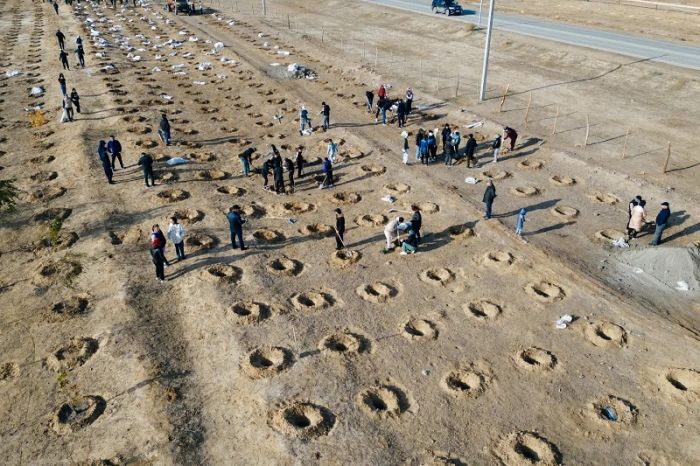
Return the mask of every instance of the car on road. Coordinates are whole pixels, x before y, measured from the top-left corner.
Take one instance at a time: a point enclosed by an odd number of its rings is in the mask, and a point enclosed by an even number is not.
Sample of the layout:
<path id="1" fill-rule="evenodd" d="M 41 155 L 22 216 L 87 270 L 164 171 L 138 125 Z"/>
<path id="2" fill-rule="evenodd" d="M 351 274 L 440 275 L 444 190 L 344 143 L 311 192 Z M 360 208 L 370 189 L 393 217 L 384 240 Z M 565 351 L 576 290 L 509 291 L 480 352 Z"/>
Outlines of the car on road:
<path id="1" fill-rule="evenodd" d="M 179 12 L 183 12 L 187 14 L 191 14 L 192 9 L 190 5 L 187 0 L 176 0 L 175 7 L 175 13 L 178 14 Z"/>
<path id="2" fill-rule="evenodd" d="M 432 0 L 432 11 L 436 14 L 440 13 L 445 14 L 449 16 L 454 15 L 462 15 L 463 11 L 461 5 L 453 0 Z"/>

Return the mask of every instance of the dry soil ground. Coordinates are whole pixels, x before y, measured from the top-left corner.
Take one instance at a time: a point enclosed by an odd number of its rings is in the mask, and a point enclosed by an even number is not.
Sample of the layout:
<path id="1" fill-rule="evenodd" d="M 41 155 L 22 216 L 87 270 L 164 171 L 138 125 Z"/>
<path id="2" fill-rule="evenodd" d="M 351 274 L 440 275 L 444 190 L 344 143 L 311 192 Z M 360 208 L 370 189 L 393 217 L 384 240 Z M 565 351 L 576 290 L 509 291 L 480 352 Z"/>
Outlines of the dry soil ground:
<path id="1" fill-rule="evenodd" d="M 1 453 L 7 464 L 692 464 L 700 455 L 697 439 L 700 386 L 695 262 L 687 269 L 691 291 L 680 293 L 662 279 L 642 286 L 629 277 L 612 287 L 608 269 L 622 255 L 607 248 L 599 232 L 624 226 L 624 203 L 640 190 L 654 202 L 667 197 L 682 214 L 668 234 L 670 243 L 651 255 L 685 254 L 696 240 L 697 171 L 689 169 L 650 179 L 638 174 L 656 162 L 639 157 L 634 168 L 617 161 L 603 168 L 605 150 L 581 155 L 540 136 L 538 126 L 522 132 L 522 145 L 498 164 L 474 169 L 400 164 L 398 129 L 377 126 L 362 107 L 363 92 L 385 78 L 346 59 L 333 48 L 304 41 L 255 17 L 231 15 L 177 17 L 151 5 L 113 10 L 97 4 L 61 5 L 58 17 L 47 3 L 6 0 L 2 5 L 2 70 L 19 69 L 23 75 L 2 79 L 2 178 L 15 178 L 23 193 L 18 213 L 3 217 L 2 241 L 0 361 Z M 301 143 L 312 162 L 293 195 L 279 196 L 262 190 L 260 176 L 242 178 L 236 154 L 252 143 L 262 151 L 271 142 L 288 154 Z M 608 118 L 628 119 L 633 110 L 616 111 L 614 98 L 630 99 L 649 73 L 685 74 L 647 64 L 636 66 L 616 88 L 597 82 L 562 89 L 560 96 L 602 107 Z M 188 228 L 187 259 L 167 269 L 168 282 L 157 283 L 147 250 L 149 226 L 180 215 Z M 77 122 L 60 124 L 57 47 L 53 34 L 60 25 L 71 49 L 78 34 L 86 38 L 87 69 L 66 72 L 69 90 L 75 86 L 84 98 Z M 415 203 L 424 211 L 424 240 L 417 256 L 380 252 L 389 207 L 406 209 Z M 410 119 L 409 130 L 450 122 L 462 126 L 475 117 L 461 105 L 420 94 L 422 109 Z M 111 134 L 122 140 L 127 168 L 116 172 L 116 185 L 107 185 L 96 155 L 96 142 Z M 295 119 L 301 103 L 315 111 L 322 99 L 332 105 L 334 129 L 300 137 Z M 319 191 L 316 179 L 327 136 L 341 142 L 335 190 Z M 245 207 L 247 251 L 230 250 L 224 211 L 235 202 Z M 482 221 L 478 207 L 484 184 L 464 185 L 464 176 L 496 177 L 498 219 Z M 317 13 L 325 22 L 347 22 L 349 8 L 366 21 L 368 38 L 382 20 L 375 7 L 357 4 Z M 692 104 L 680 97 L 698 87 L 675 91 L 677 120 L 654 129 L 691 144 L 685 121 Z M 409 15 L 396 13 L 404 26 L 393 33 L 394 48 L 412 37 L 436 51 L 439 27 L 428 20 L 425 35 L 415 36 Z M 346 239 L 351 253 L 335 254 L 333 238 L 322 237 L 337 205 L 343 208 L 349 227 Z M 302 62 L 318 72 L 318 80 L 282 80 L 271 63 Z M 135 162 L 142 150 L 157 158 L 157 188 L 145 189 Z M 519 68 L 504 60 L 500 69 L 535 82 L 553 74 L 545 65 Z M 526 205 L 532 209 L 526 244 L 512 235 L 513 212 Z M 176 144 L 164 148 L 155 136 L 160 110 L 170 114 Z M 45 103 L 49 123 L 30 129 L 24 107 Z M 48 223 L 57 217 L 65 219 L 56 245 L 47 246 Z M 549 46 L 514 39 L 513 56 Z M 642 111 L 665 112 L 662 100 L 644 99 Z M 553 322 L 565 313 L 575 317 L 568 329 L 556 329 Z M 500 126 L 490 118 L 479 134 L 490 137 Z M 190 160 L 185 166 L 169 167 L 164 162 L 179 155 Z M 30 87 L 46 86 L 44 97 L 27 97 Z M 494 116 L 493 103 L 479 108 L 480 115 Z M 387 193 L 398 198 L 393 207 L 380 200 Z M 689 152 L 678 166 L 695 163 Z M 630 252 L 650 254 L 640 244 Z M 99 48 L 100 37 L 115 47 Z M 210 54 L 219 40 L 226 48 Z M 197 70 L 206 61 L 213 69 Z"/>

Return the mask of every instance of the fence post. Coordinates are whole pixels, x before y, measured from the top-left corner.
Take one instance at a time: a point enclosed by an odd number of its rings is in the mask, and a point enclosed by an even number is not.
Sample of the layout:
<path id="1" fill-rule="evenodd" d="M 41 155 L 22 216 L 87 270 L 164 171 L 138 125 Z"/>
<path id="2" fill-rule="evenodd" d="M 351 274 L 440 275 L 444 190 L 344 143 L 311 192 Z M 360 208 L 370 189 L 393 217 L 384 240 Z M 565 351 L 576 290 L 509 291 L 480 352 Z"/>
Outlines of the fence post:
<path id="1" fill-rule="evenodd" d="M 589 137 L 590 128 L 589 119 L 589 115 L 587 112 L 586 117 L 586 133 L 584 142 L 583 146 L 584 150 L 587 146 Z"/>
<path id="2" fill-rule="evenodd" d="M 529 112 L 531 107 L 532 99 L 532 93 L 530 90 L 528 103 L 524 118 L 524 126 L 527 127 Z"/>
<path id="3" fill-rule="evenodd" d="M 671 154 L 671 143 L 669 140 L 668 145 L 667 154 L 664 165 L 663 170 L 663 174 L 667 173 L 667 169 L 669 162 Z"/>
<path id="4" fill-rule="evenodd" d="M 291 29 L 291 25 L 290 16 L 288 13 L 287 15 L 288 29 Z"/>
<path id="5" fill-rule="evenodd" d="M 460 75 L 459 70 L 457 74 L 456 85 L 455 94 L 455 98 L 458 97 L 459 93 L 460 81 Z"/>
<path id="6" fill-rule="evenodd" d="M 504 92 L 501 102 L 499 106 L 499 113 L 502 112 L 502 108 L 504 104 L 505 103 L 509 88 L 509 83 L 508 83 Z"/>
<path id="7" fill-rule="evenodd" d="M 325 31 L 323 27 L 322 28 L 321 42 L 324 43 L 324 39 Z"/>
<path id="8" fill-rule="evenodd" d="M 629 127 L 626 131 L 624 143 L 622 153 L 622 157 L 620 158 L 624 159 L 626 154 L 626 150 L 628 142 L 628 138 L 630 131 Z"/>
<path id="9" fill-rule="evenodd" d="M 557 121 L 559 112 L 559 106 L 557 103 L 556 107 L 556 111 L 553 125 L 552 132 L 551 134 L 554 135 L 556 134 Z"/>

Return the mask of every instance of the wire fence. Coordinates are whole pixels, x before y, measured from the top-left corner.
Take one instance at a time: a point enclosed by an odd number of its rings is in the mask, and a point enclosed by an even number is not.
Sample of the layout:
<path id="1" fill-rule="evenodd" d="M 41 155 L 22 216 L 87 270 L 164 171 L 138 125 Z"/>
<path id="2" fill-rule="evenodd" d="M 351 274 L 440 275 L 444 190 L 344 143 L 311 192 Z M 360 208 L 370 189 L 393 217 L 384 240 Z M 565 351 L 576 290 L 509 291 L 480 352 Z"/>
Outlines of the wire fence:
<path id="1" fill-rule="evenodd" d="M 674 160 L 684 159 L 688 156 L 677 151 L 668 140 L 638 136 L 635 127 L 622 125 L 617 121 L 608 120 L 595 113 L 590 114 L 580 108 L 558 102 L 550 98 L 545 89 L 522 90 L 507 85 L 498 85 L 493 79 L 487 90 L 487 101 L 479 104 L 480 62 L 477 67 L 463 65 L 460 60 L 451 61 L 450 66 L 445 66 L 446 60 L 441 58 L 399 55 L 387 42 L 372 41 L 369 37 L 381 37 L 381 34 L 364 34 L 361 41 L 350 27 L 347 31 L 323 28 L 311 18 L 297 13 L 289 13 L 275 6 L 267 8 L 264 16 L 261 2 L 242 2 L 226 0 L 213 0 L 211 6 L 225 14 L 230 13 L 237 17 L 253 16 L 277 31 L 285 30 L 294 35 L 296 40 L 327 48 L 343 58 L 344 62 L 377 75 L 384 82 L 391 82 L 395 90 L 411 87 L 417 95 L 430 95 L 440 100 L 449 101 L 468 107 L 478 105 L 496 115 L 494 119 L 517 128 L 526 128 L 528 133 L 546 139 L 557 138 L 558 142 L 586 152 L 591 157 L 598 156 L 608 166 L 618 160 L 633 158 L 641 161 L 645 158 L 653 159 L 662 173 L 683 170 L 669 160 L 673 149 Z M 468 32 L 481 42 L 482 36 L 473 25 L 467 25 Z M 491 58 L 490 67 L 499 66 L 499 60 Z M 648 144 L 650 140 L 658 143 Z"/>

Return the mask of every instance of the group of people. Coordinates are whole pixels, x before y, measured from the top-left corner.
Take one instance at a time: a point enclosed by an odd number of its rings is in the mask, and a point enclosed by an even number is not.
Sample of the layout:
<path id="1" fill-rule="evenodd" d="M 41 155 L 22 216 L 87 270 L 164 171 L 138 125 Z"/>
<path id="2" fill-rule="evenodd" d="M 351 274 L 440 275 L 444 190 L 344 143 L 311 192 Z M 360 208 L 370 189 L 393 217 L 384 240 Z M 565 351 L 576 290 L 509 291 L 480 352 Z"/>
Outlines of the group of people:
<path id="1" fill-rule="evenodd" d="M 395 217 L 385 225 L 384 232 L 386 243 L 385 254 L 391 251 L 397 246 L 401 248 L 401 255 L 415 254 L 421 241 L 422 215 L 418 206 L 414 205 L 411 210 L 412 216 L 407 223 L 402 216 Z M 407 233 L 406 239 L 402 240 L 401 235 L 402 231 Z"/>
<path id="2" fill-rule="evenodd" d="M 64 70 L 70 70 L 70 66 L 68 60 L 68 55 L 65 49 L 65 35 L 59 28 L 55 35 L 56 35 L 60 51 L 59 52 L 59 59 L 61 63 Z M 77 57 L 79 65 L 83 68 L 85 67 L 85 53 L 83 47 L 83 42 L 81 36 L 76 37 L 76 48 L 74 51 Z"/>
<path id="3" fill-rule="evenodd" d="M 184 241 L 186 230 L 179 222 L 176 216 L 171 217 L 167 232 L 167 240 L 165 235 L 158 224 L 153 225 L 150 237 L 150 252 L 156 271 L 156 277 L 159 282 L 165 282 L 164 268 L 171 266 L 165 254 L 165 247 L 168 239 L 174 243 L 177 260 L 180 261 L 185 260 Z"/>
<path id="4" fill-rule="evenodd" d="M 74 118 L 74 112 L 81 113 L 80 101 L 80 97 L 76 89 L 72 88 L 71 93 L 67 95 L 67 87 L 65 75 L 63 73 L 59 73 L 58 81 L 62 96 L 61 107 L 62 109 L 61 122 L 72 122 Z M 68 61 L 68 56 L 65 50 L 65 42 L 66 36 L 60 29 L 56 31 L 56 35 L 60 51 L 59 58 L 62 64 L 64 70 L 71 70 Z M 79 35 L 76 40 L 77 47 L 76 52 L 80 64 L 84 69 L 84 52 L 82 44 L 82 39 Z"/>
<path id="5" fill-rule="evenodd" d="M 375 122 L 379 122 L 380 114 L 382 121 L 382 125 L 387 125 L 387 112 L 391 111 L 396 114 L 397 127 L 401 128 L 405 126 L 409 115 L 412 109 L 412 104 L 414 97 L 412 89 L 408 88 L 404 98 L 390 99 L 387 95 L 387 90 L 384 84 L 379 86 L 376 94 L 377 100 L 375 114 Z M 368 111 L 370 114 L 373 110 L 375 93 L 371 90 L 367 90 L 365 94 Z"/>
<path id="6" fill-rule="evenodd" d="M 666 228 L 670 220 L 671 212 L 669 203 L 665 201 L 660 204 L 660 209 L 654 221 L 647 221 L 646 210 L 645 210 L 647 202 L 643 199 L 641 195 L 638 195 L 628 203 L 628 209 L 627 236 L 627 241 L 635 240 L 647 225 L 654 227 L 654 237 L 649 244 L 655 246 L 661 243 L 663 232 Z"/>

